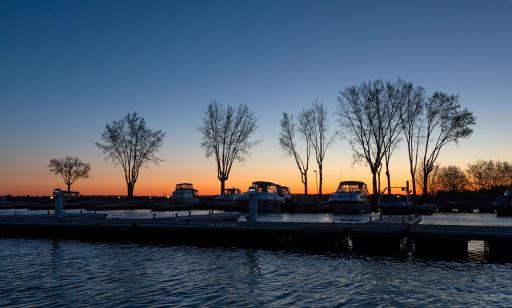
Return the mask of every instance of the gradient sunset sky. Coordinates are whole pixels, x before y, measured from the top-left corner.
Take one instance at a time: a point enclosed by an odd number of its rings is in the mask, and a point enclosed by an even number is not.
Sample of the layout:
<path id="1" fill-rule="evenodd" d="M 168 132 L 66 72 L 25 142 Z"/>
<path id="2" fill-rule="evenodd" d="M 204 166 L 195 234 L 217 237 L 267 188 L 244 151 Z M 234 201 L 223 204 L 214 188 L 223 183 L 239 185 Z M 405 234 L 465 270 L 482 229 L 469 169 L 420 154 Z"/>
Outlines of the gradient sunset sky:
<path id="1" fill-rule="evenodd" d="M 140 195 L 168 195 L 177 182 L 191 182 L 204 194 L 216 193 L 219 186 L 213 161 L 204 158 L 197 129 L 205 106 L 214 99 L 224 104 L 247 103 L 260 120 L 256 138 L 262 140 L 245 163 L 236 164 L 227 185 L 246 189 L 253 180 L 268 180 L 290 186 L 293 192 L 303 192 L 294 160 L 284 156 L 278 144 L 279 120 L 283 111 L 296 114 L 316 100 L 323 101 L 329 110 L 331 132 L 339 128 L 335 116 L 338 92 L 346 87 L 377 78 L 395 80 L 399 77 L 425 87 L 429 94 L 436 90 L 459 94 L 462 104 L 475 113 L 477 120 L 473 137 L 443 149 L 439 162 L 461 166 L 478 159 L 512 160 L 509 134 L 512 128 L 512 1 L 42 1 L 3 1 L 0 8 L 0 194 L 48 195 L 54 187 L 63 186 L 60 177 L 50 174 L 47 165 L 50 159 L 67 155 L 77 156 L 92 164 L 91 178 L 76 183 L 73 188 L 84 194 L 126 194 L 122 169 L 111 164 L 95 146 L 106 123 L 135 111 L 146 118 L 149 127 L 168 133 L 160 155 L 165 161 L 142 171 L 134 193 Z M 367 166 L 352 165 L 352 153 L 347 141 L 340 137 L 327 153 L 325 165 L 325 193 L 335 190 L 340 178 L 371 182 Z M 393 185 L 402 185 L 407 177 L 406 147 L 401 143 L 392 161 Z M 313 166 L 310 173 L 310 192 L 315 190 Z"/>

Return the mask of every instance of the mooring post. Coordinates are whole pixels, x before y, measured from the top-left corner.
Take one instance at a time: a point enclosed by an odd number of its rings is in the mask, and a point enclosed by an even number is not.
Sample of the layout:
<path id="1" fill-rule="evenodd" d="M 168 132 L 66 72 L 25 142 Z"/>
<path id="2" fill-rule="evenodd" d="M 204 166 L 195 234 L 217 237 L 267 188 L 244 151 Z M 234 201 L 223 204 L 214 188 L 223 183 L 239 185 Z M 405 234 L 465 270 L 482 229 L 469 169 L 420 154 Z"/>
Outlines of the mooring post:
<path id="1" fill-rule="evenodd" d="M 257 198 L 257 191 L 255 186 L 251 186 L 249 189 L 249 221 L 252 222 L 256 222 L 257 220 L 258 201 Z"/>
<path id="2" fill-rule="evenodd" d="M 62 217 L 63 207 L 63 198 L 62 191 L 60 188 L 56 188 L 54 191 L 54 204 L 55 216 L 58 217 Z"/>

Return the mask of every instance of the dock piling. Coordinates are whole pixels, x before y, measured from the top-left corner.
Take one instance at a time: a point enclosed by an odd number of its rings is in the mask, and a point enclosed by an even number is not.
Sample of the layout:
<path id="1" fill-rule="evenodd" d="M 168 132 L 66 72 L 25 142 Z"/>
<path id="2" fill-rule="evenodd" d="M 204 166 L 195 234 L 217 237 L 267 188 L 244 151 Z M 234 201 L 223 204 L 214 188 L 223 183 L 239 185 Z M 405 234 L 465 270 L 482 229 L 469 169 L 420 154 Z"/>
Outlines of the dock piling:
<path id="1" fill-rule="evenodd" d="M 256 187 L 251 187 L 249 190 L 249 221 L 252 222 L 256 222 L 257 220 L 258 203 Z"/>
<path id="2" fill-rule="evenodd" d="M 63 197 L 62 192 L 60 188 L 56 188 L 54 191 L 54 198 L 55 216 L 58 217 L 62 217 L 63 213 Z"/>

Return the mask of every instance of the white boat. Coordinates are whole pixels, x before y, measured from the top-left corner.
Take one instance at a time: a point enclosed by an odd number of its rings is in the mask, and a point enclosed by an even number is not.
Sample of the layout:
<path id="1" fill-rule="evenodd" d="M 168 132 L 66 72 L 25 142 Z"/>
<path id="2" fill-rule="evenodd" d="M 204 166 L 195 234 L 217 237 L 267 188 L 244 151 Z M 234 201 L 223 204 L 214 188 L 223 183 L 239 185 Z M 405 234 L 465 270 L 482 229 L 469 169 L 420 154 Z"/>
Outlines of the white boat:
<path id="1" fill-rule="evenodd" d="M 255 189 L 257 193 L 258 205 L 258 213 L 280 213 L 284 205 L 290 197 L 290 192 L 288 187 L 279 185 L 271 182 L 263 181 L 254 181 L 250 189 Z M 248 212 L 249 208 L 249 192 L 239 195 L 237 200 L 240 205 L 241 212 Z"/>
<path id="2" fill-rule="evenodd" d="M 194 205 L 199 203 L 199 197 L 198 192 L 197 190 L 193 188 L 193 184 L 189 183 L 179 183 L 178 185 L 177 183 L 175 190 L 170 198 L 170 202 L 176 204 L 190 204 Z"/>
<path id="3" fill-rule="evenodd" d="M 226 202 L 234 202 L 240 196 L 241 192 L 241 190 L 237 188 L 233 187 L 234 188 L 228 188 L 223 190 L 222 194 L 215 197 L 214 199 L 217 203 Z"/>
<path id="4" fill-rule="evenodd" d="M 342 181 L 339 185 L 337 191 L 330 196 L 328 203 L 334 213 L 341 214 L 346 214 L 369 213 L 371 209 L 367 186 L 364 182 L 358 181 Z"/>

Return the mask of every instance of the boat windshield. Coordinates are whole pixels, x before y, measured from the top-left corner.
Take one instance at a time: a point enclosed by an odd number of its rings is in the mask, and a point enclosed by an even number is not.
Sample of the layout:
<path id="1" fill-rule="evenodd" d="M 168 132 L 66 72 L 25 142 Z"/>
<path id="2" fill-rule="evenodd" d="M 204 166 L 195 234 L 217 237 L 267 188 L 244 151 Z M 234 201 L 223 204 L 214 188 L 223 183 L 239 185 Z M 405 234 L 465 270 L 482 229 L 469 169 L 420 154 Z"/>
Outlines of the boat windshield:
<path id="1" fill-rule="evenodd" d="M 240 194 L 240 190 L 236 188 L 233 188 L 229 189 L 224 189 L 222 194 L 225 195 L 236 195 Z"/>
<path id="2" fill-rule="evenodd" d="M 361 192 L 362 189 L 360 185 L 343 184 L 342 186 L 341 184 L 338 190 L 340 192 Z"/>
<path id="3" fill-rule="evenodd" d="M 176 190 L 186 190 L 193 189 L 193 184 L 187 183 L 180 183 L 182 184 L 177 184 L 176 186 Z"/>
<path id="4" fill-rule="evenodd" d="M 277 186 L 275 185 L 266 185 L 264 186 L 258 186 L 257 188 L 257 192 L 272 193 L 276 193 L 277 191 Z"/>
<path id="5" fill-rule="evenodd" d="M 287 187 L 281 187 L 281 194 L 285 197 L 291 196 L 290 195 L 290 189 Z"/>

